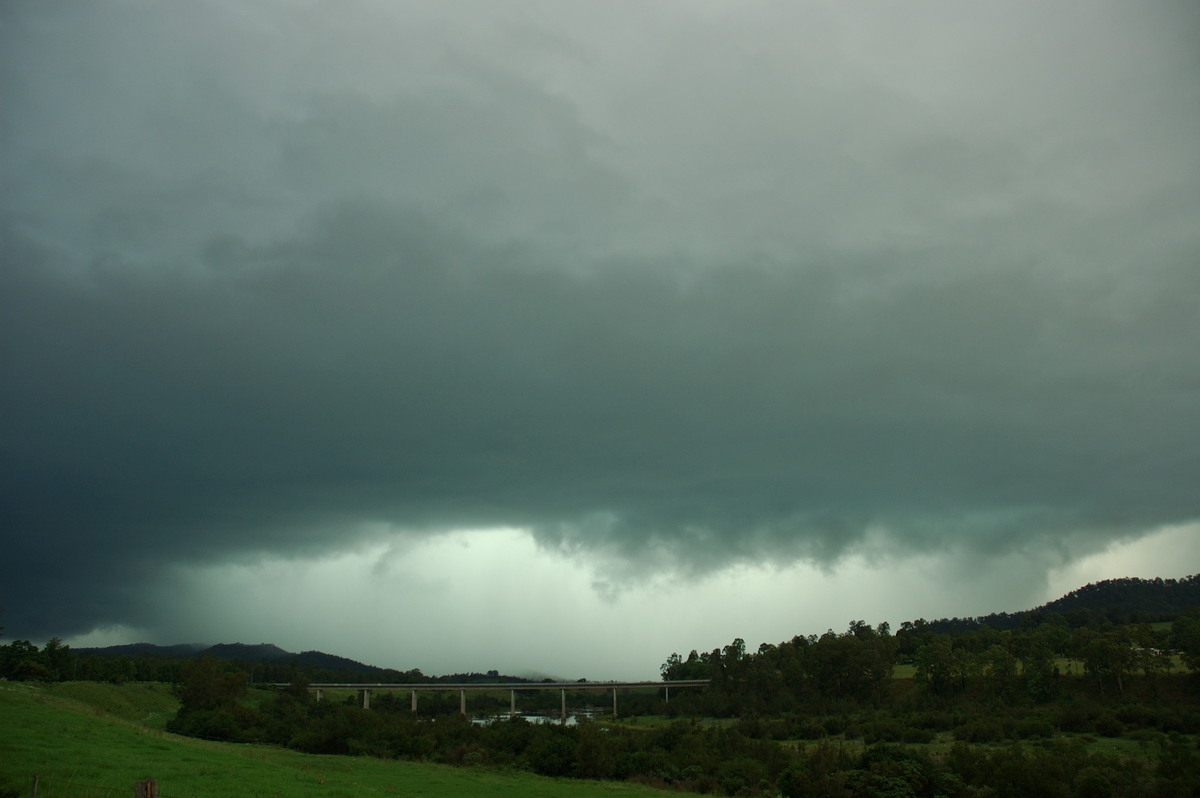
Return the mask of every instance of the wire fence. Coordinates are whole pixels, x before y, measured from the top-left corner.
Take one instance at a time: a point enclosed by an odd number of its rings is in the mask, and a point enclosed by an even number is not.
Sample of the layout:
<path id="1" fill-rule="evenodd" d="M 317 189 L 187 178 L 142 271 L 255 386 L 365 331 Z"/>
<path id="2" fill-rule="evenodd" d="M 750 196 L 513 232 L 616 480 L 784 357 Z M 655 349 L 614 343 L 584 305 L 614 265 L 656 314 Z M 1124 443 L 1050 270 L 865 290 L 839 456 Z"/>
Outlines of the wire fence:
<path id="1" fill-rule="evenodd" d="M 119 787 L 86 783 L 67 778 L 47 777 L 35 774 L 31 778 L 29 795 L 33 798 L 56 798 L 56 796 L 70 796 L 74 798 L 106 798 L 110 795 L 116 794 L 138 798 L 186 798 L 183 796 L 159 793 L 156 780 L 152 779 L 141 780 L 128 787 Z M 8 795 L 22 795 L 17 791 L 9 791 Z"/>

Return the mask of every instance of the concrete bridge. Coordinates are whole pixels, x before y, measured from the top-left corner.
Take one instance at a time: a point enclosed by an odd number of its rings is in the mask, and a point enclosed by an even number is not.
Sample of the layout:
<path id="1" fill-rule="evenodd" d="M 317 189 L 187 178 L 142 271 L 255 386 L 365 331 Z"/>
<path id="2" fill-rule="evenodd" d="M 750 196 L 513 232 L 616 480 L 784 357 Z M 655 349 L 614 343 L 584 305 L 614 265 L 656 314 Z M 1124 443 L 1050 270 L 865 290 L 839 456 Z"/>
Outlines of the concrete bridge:
<path id="1" fill-rule="evenodd" d="M 331 689 L 354 690 L 360 692 L 362 708 L 369 708 L 371 691 L 409 691 L 411 695 L 411 707 L 413 712 L 417 712 L 419 692 L 448 691 L 460 691 L 460 713 L 467 715 L 466 692 L 498 692 L 506 690 L 510 691 L 510 713 L 516 714 L 516 691 L 547 690 L 559 690 L 561 699 L 560 722 L 565 723 L 567 718 L 566 691 L 612 691 L 613 717 L 617 716 L 617 690 L 647 688 L 663 688 L 668 702 L 671 688 L 693 688 L 707 686 L 711 681 L 707 679 L 692 680 L 616 682 L 574 682 L 470 683 L 422 683 L 396 684 L 330 683 L 310 684 L 309 689 L 314 690 L 318 701 L 322 699 L 324 690 Z M 287 684 L 275 683 L 276 688 L 286 688 Z"/>

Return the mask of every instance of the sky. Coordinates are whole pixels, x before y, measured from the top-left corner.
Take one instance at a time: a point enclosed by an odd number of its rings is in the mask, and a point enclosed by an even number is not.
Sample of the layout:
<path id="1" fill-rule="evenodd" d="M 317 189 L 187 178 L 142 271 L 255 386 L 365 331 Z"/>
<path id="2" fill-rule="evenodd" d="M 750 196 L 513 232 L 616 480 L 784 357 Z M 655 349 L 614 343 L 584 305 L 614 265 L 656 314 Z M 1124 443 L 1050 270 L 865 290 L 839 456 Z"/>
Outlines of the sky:
<path id="1" fill-rule="evenodd" d="M 0 6 L 0 616 L 7 640 L 62 637 L 71 644 L 265 642 L 433 674 L 491 670 L 572 678 L 653 679 L 668 655 L 868 624 L 1029 609 L 1100 578 L 1186 576 L 1200 571 L 1200 5 L 1185 3 L 524 2 L 14 0 Z"/>

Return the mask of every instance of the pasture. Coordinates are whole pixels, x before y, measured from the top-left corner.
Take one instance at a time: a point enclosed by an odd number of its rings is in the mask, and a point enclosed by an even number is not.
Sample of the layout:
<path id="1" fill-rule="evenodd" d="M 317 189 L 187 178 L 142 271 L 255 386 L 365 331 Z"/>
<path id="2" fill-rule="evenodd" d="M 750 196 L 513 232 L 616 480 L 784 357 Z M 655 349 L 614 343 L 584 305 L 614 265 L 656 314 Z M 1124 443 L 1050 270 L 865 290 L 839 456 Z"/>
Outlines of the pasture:
<path id="1" fill-rule="evenodd" d="M 659 790 L 627 783 L 551 779 L 530 774 L 356 757 L 308 755 L 274 747 L 210 742 L 168 734 L 161 729 L 178 705 L 167 684 L 63 683 L 43 686 L 5 681 L 0 688 L 0 796 L 27 796 L 35 773 L 39 777 L 38 798 L 130 795 L 137 780 L 156 778 L 161 798 L 187 798 L 216 795 L 261 798 L 309 798 L 314 795 L 353 798 L 368 796 L 504 796 L 542 798 L 571 795 L 583 798 L 636 798 L 663 795 Z"/>

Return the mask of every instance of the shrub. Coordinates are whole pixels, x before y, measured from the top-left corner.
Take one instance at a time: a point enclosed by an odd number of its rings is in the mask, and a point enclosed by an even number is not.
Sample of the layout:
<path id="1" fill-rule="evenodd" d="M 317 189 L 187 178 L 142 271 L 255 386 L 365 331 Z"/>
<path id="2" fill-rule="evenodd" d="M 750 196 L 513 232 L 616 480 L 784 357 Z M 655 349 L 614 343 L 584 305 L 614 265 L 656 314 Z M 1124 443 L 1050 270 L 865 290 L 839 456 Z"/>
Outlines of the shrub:
<path id="1" fill-rule="evenodd" d="M 795 735 L 798 739 L 809 740 L 813 740 L 822 739 L 828 735 L 827 728 L 817 721 L 808 721 L 799 725 L 795 731 Z"/>
<path id="2" fill-rule="evenodd" d="M 1014 736 L 1018 739 L 1026 740 L 1031 739 L 1049 738 L 1054 736 L 1054 728 L 1048 721 L 1041 719 L 1026 719 L 1017 722 L 1014 727 Z"/>
<path id="3" fill-rule="evenodd" d="M 748 792 L 757 794 L 767 782 L 767 772 L 765 766 L 758 760 L 746 757 L 724 761 L 718 768 L 716 776 L 718 782 L 727 795 L 736 795 Z"/>
<path id="4" fill-rule="evenodd" d="M 567 734 L 552 732 L 541 734 L 530 746 L 527 753 L 527 759 L 533 771 L 548 776 L 566 776 L 571 773 L 576 757 L 576 744 Z M 546 727 L 552 729 L 556 727 Z"/>
<path id="5" fill-rule="evenodd" d="M 904 726 L 897 722 L 890 721 L 878 721 L 868 725 L 864 728 L 863 737 L 864 741 L 869 744 L 884 742 L 900 742 L 903 738 L 906 730 Z"/>
<path id="6" fill-rule="evenodd" d="M 1096 719 L 1094 726 L 1096 732 L 1105 737 L 1116 737 L 1121 735 L 1124 729 L 1123 724 L 1119 721 L 1110 713 L 1105 713 Z"/>
<path id="7" fill-rule="evenodd" d="M 955 739 L 973 743 L 993 743 L 1002 741 L 1005 735 L 1003 727 L 999 721 L 989 718 L 979 718 L 964 725 L 954 731 Z"/>
<path id="8" fill-rule="evenodd" d="M 846 727 L 846 721 L 841 717 L 834 715 L 824 717 L 822 724 L 827 735 L 831 736 L 835 736 L 845 731 Z"/>
<path id="9" fill-rule="evenodd" d="M 1076 703 L 1072 703 L 1062 707 L 1058 715 L 1058 728 L 1064 732 L 1085 733 L 1095 731 L 1094 718 L 1094 713 L 1087 708 Z"/>
<path id="10" fill-rule="evenodd" d="M 920 728 L 938 731 L 949 731 L 956 725 L 954 717 L 950 713 L 939 711 L 932 711 L 923 713 L 917 716 L 913 724 Z"/>
<path id="11" fill-rule="evenodd" d="M 196 711 L 179 716 L 168 723 L 167 729 L 172 732 L 212 740 L 235 741 L 240 739 L 240 730 L 237 721 L 228 709 Z"/>
<path id="12" fill-rule="evenodd" d="M 910 727 L 904 730 L 902 738 L 902 742 L 910 744 L 926 744 L 932 742 L 936 736 L 936 732 L 930 729 Z"/>
<path id="13" fill-rule="evenodd" d="M 1110 768 L 1104 767 L 1084 767 L 1075 778 L 1075 791 L 1077 796 L 1089 798 L 1109 798 L 1116 794 L 1116 786 L 1120 781 L 1118 774 Z"/>

